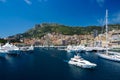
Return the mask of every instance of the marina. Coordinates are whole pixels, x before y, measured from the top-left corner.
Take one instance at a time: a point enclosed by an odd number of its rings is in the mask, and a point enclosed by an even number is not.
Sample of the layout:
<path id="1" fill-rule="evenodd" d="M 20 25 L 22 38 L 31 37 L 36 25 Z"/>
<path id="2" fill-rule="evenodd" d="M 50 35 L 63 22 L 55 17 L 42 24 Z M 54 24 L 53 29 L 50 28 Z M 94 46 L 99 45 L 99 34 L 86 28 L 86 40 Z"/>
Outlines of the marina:
<path id="1" fill-rule="evenodd" d="M 120 80 L 120 0 L 0 0 L 0 40 L 0 80 Z"/>
<path id="2" fill-rule="evenodd" d="M 7 79 L 14 80 L 31 80 L 36 79 L 41 80 L 39 79 L 50 80 L 59 80 L 63 79 L 70 80 L 107 80 L 119 80 L 120 78 L 119 79 L 120 74 L 119 73 L 120 71 L 119 66 L 120 68 L 120 63 L 110 61 L 99 58 L 95 52 L 79 53 L 79 57 L 80 56 L 86 60 L 87 60 L 93 63 L 97 64 L 97 66 L 92 69 L 87 69 L 79 67 L 66 63 L 65 60 L 69 60 L 68 61 L 72 58 L 73 58 L 76 53 L 67 53 L 67 51 L 62 50 L 62 51 L 55 48 L 35 48 L 33 53 L 31 54 L 24 54 L 17 56 L 12 56 L 6 55 L 6 57 L 2 58 L 0 56 L 0 79 L 5 80 L 9 80 Z"/>

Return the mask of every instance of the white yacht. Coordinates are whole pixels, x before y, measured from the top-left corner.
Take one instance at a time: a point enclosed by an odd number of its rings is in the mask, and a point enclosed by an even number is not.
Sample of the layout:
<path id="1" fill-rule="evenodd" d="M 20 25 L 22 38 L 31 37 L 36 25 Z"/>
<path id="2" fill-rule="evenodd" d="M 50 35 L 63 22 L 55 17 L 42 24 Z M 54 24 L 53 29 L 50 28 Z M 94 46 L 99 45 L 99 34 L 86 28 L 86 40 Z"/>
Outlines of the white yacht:
<path id="1" fill-rule="evenodd" d="M 34 46 L 32 44 L 28 49 L 28 51 L 33 51 L 34 50 Z"/>
<path id="2" fill-rule="evenodd" d="M 2 51 L 5 53 L 13 55 L 16 54 L 14 55 L 19 54 L 19 48 L 16 46 L 12 44 L 7 43 L 1 47 Z"/>
<path id="3" fill-rule="evenodd" d="M 97 66 L 97 65 L 86 60 L 85 60 L 79 56 L 77 55 L 78 56 L 74 56 L 73 59 L 72 57 L 68 63 L 79 67 L 86 68 L 93 68 Z"/>
<path id="4" fill-rule="evenodd" d="M 93 51 L 93 47 L 85 47 L 85 51 L 89 52 Z"/>
<path id="5" fill-rule="evenodd" d="M 107 53 L 100 54 L 99 52 L 98 56 L 104 59 L 110 60 L 113 61 L 120 62 L 120 55 L 118 54 L 113 53 L 109 52 L 106 54 Z"/>
<path id="6" fill-rule="evenodd" d="M 80 45 L 76 46 L 74 46 L 68 45 L 66 49 L 68 53 L 69 52 L 74 52 L 79 51 L 77 52 L 84 51 L 85 46 Z"/>
<path id="7" fill-rule="evenodd" d="M 107 19 L 108 15 L 108 11 L 106 9 L 106 52 L 102 54 L 100 53 L 98 53 L 98 56 L 104 59 L 111 60 L 112 61 L 116 61 L 120 62 L 120 53 L 112 52 L 108 51 L 108 39 L 107 41 L 108 37 L 108 25 L 107 24 L 108 20 Z"/>
<path id="8" fill-rule="evenodd" d="M 85 49 L 84 50 L 88 52 L 97 51 L 105 51 L 106 49 L 107 48 L 99 47 L 85 47 Z"/>
<path id="9" fill-rule="evenodd" d="M 70 52 L 74 52 L 74 47 L 72 45 L 68 45 L 66 49 L 66 50 L 69 54 Z"/>
<path id="10" fill-rule="evenodd" d="M 32 44 L 31 46 L 21 47 L 20 46 L 20 51 L 26 52 L 30 52 L 34 51 L 34 46 Z"/>

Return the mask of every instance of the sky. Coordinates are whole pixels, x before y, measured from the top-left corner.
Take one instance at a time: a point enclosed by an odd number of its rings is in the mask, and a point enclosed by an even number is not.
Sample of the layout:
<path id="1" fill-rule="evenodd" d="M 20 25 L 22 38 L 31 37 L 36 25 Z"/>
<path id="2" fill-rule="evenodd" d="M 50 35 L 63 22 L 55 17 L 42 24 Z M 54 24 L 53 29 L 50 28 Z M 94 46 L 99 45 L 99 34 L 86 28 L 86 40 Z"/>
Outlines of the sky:
<path id="1" fill-rule="evenodd" d="M 66 25 L 71 26 L 85 26 L 96 25 L 100 25 L 100 26 L 104 24 L 105 12 L 106 9 L 108 9 L 109 15 L 108 19 L 109 23 L 109 24 L 120 23 L 120 0 L 0 0 L 0 37 L 5 37 L 13 35 L 18 33 L 22 33 L 26 31 L 31 28 L 33 28 L 35 24 L 39 24 L 47 22 L 48 23 L 57 23 Z"/>

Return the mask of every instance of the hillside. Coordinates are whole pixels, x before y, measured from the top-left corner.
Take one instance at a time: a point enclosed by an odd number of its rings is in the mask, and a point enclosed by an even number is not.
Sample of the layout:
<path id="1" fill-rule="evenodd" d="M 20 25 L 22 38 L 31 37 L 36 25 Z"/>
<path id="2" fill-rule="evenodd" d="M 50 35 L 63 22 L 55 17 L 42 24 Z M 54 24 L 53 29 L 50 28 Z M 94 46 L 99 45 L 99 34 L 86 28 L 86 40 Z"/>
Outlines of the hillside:
<path id="1" fill-rule="evenodd" d="M 37 24 L 31 29 L 30 29 L 24 33 L 15 35 L 13 36 L 9 36 L 9 38 L 14 38 L 12 37 L 19 38 L 40 38 L 48 33 L 54 33 L 52 32 L 57 33 L 59 33 L 65 35 L 70 35 L 79 34 L 77 35 L 84 34 L 82 35 L 87 34 L 91 34 L 95 31 L 97 30 L 98 32 L 98 34 L 102 32 L 102 31 L 105 32 L 101 29 L 104 29 L 105 31 L 105 27 L 96 26 L 92 26 L 82 27 L 78 26 L 74 27 L 68 26 L 58 24 L 54 24 L 44 23 L 42 24 Z M 120 25 L 119 24 L 111 25 L 113 24 L 109 25 L 109 30 L 116 29 L 120 29 Z"/>

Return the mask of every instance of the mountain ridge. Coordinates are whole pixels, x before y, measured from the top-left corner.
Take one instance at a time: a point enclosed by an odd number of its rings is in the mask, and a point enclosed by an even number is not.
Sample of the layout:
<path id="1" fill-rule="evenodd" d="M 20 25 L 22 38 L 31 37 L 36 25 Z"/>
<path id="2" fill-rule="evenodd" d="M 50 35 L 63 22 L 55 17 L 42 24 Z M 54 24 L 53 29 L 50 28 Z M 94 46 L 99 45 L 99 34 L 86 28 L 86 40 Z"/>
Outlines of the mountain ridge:
<path id="1" fill-rule="evenodd" d="M 68 26 L 60 24 L 54 23 L 43 23 L 41 24 L 34 24 L 36 25 L 32 28 L 23 33 L 14 35 L 12 36 L 7 37 L 10 38 L 40 38 L 49 33 L 53 33 L 53 32 L 65 35 L 74 35 L 74 34 L 78 35 L 93 34 L 96 30 L 98 35 L 99 34 L 103 31 L 104 33 L 104 30 L 101 30 L 105 28 L 105 26 L 101 27 L 102 26 L 89 26 L 85 27 L 79 26 L 73 26 L 75 27 L 71 26 Z M 120 28 L 120 24 L 110 24 L 109 27 L 110 25 L 110 29 L 108 30 L 112 30 L 112 27 L 116 27 L 116 25 L 119 30 Z"/>

